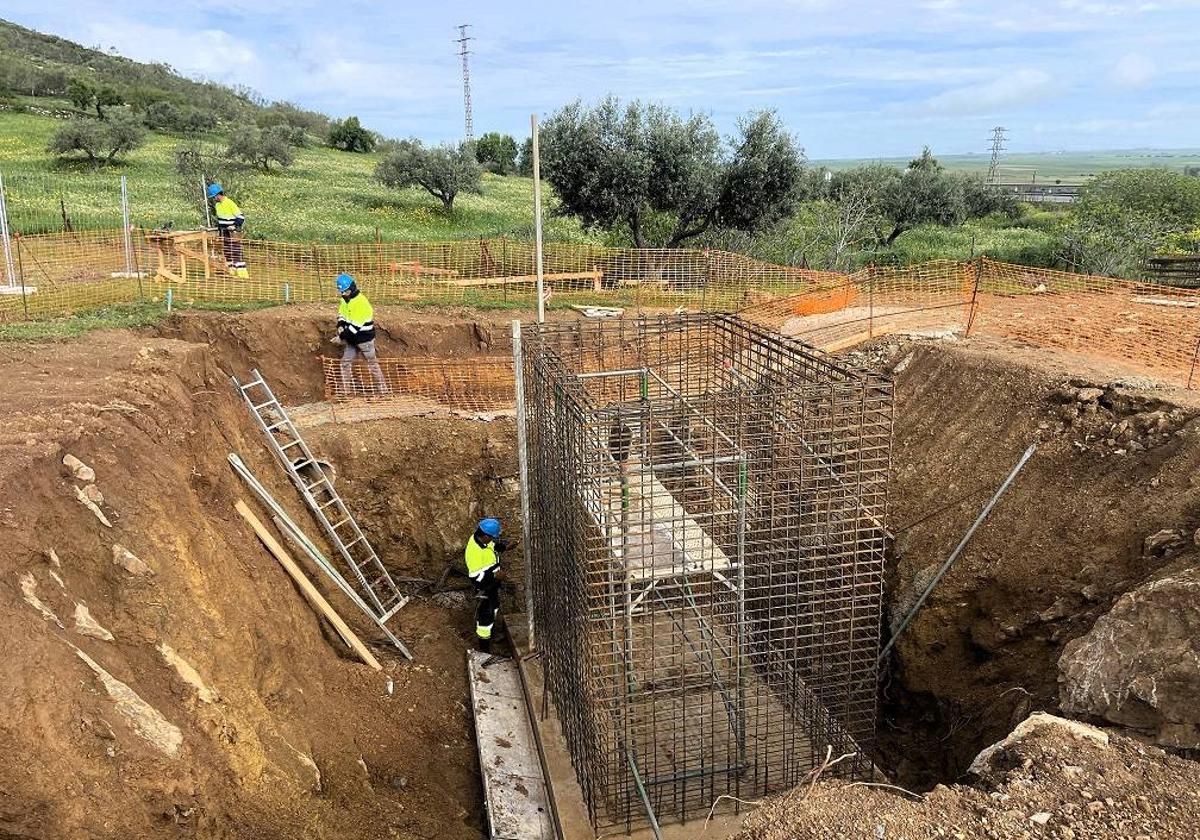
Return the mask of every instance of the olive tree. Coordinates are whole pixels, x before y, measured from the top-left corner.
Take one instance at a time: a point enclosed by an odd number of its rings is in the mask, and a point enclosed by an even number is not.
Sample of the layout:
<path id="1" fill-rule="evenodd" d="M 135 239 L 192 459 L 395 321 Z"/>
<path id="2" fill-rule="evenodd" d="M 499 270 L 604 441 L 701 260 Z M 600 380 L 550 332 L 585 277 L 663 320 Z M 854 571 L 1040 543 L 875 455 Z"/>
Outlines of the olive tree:
<path id="1" fill-rule="evenodd" d="M 542 170 L 561 201 L 561 212 L 578 217 L 584 227 L 626 231 L 639 249 L 653 245 L 674 247 L 717 226 L 750 232 L 789 214 L 794 206 L 804 156 L 770 111 L 742 120 L 737 137 L 723 140 L 707 115 L 683 116 L 663 106 L 634 101 L 624 105 L 612 96 L 590 108 L 577 101 L 553 114 L 543 127 Z"/>
<path id="2" fill-rule="evenodd" d="M 464 143 L 458 145 L 444 144 L 427 148 L 420 140 L 410 139 L 389 144 L 390 152 L 377 164 L 374 177 L 385 186 L 395 189 L 419 186 L 440 200 L 445 211 L 452 212 L 454 200 L 460 192 L 481 193 L 481 169 L 472 146 Z"/>
<path id="3" fill-rule="evenodd" d="M 129 114 L 117 113 L 104 122 L 81 119 L 74 119 L 61 126 L 52 137 L 47 148 L 52 154 L 66 156 L 80 151 L 95 169 L 112 162 L 119 156 L 133 150 L 144 142 L 146 130 L 137 118 Z"/>

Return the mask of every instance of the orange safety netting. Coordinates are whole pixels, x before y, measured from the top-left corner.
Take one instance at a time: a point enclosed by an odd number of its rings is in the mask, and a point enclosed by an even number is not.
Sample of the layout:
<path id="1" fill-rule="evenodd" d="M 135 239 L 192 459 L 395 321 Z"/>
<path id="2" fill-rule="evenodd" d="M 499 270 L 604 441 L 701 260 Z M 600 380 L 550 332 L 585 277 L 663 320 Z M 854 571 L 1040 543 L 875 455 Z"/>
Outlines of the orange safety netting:
<path id="1" fill-rule="evenodd" d="M 407 401 L 416 407 L 418 401 L 458 410 L 480 412 L 511 410 L 515 405 L 514 364 L 512 356 L 430 357 L 403 356 L 379 358 L 377 372 L 360 356 L 345 365 L 341 358 L 321 357 L 326 399 L 337 403 L 363 400 L 382 401 Z"/>
<path id="2" fill-rule="evenodd" d="M 645 250 L 559 243 L 545 245 L 544 279 L 552 304 L 617 306 L 637 312 L 729 311 L 817 346 L 836 349 L 889 333 L 975 333 L 1091 355 L 1172 383 L 1191 387 L 1200 342 L 1200 293 L 1193 290 L 979 260 L 964 262 L 942 260 L 901 268 L 868 267 L 849 275 L 774 265 L 726 251 L 675 249 Z M 128 248 L 122 230 L 14 236 L 13 251 L 18 283 L 0 295 L 0 321 L 39 320 L 117 303 L 163 300 L 169 293 L 178 304 L 215 302 L 242 303 L 336 302 L 332 278 L 341 271 L 351 273 L 374 303 L 386 304 L 454 303 L 486 307 L 535 305 L 534 244 L 505 238 L 413 243 L 303 244 L 249 240 L 239 243 L 250 277 L 235 277 L 227 269 L 230 245 L 208 231 L 131 231 Z"/>

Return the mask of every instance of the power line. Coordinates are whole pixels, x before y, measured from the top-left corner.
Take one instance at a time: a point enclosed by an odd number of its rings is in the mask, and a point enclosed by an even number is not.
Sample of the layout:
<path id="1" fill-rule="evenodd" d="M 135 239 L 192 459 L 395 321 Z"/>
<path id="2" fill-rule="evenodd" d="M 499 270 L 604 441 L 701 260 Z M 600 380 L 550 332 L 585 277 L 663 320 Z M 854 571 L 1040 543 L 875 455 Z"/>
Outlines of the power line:
<path id="1" fill-rule="evenodd" d="M 473 142 L 474 138 L 473 127 L 473 110 L 470 86 L 469 59 L 468 41 L 473 40 L 467 33 L 470 24 L 458 25 L 460 38 L 455 41 L 459 43 L 462 65 L 465 117 L 465 138 L 467 142 Z"/>
<path id="2" fill-rule="evenodd" d="M 987 183 L 992 184 L 996 183 L 1001 152 L 1005 149 L 1004 142 L 1006 138 L 1006 130 L 1003 126 L 998 126 L 993 129 L 991 144 L 991 158 L 987 176 Z"/>

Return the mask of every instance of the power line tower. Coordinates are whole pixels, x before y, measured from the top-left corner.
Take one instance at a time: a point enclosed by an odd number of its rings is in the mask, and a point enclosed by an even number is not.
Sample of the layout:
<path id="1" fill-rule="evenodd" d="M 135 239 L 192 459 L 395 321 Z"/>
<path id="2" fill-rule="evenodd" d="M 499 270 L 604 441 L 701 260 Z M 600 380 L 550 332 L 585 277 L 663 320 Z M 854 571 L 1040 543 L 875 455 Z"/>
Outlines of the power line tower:
<path id="1" fill-rule="evenodd" d="M 460 37 L 456 42 L 460 45 L 460 52 L 462 64 L 462 68 L 465 114 L 465 138 L 467 142 L 473 142 L 474 138 L 473 129 L 473 110 L 470 85 L 468 41 L 473 40 L 467 33 L 470 24 L 458 25 Z"/>
<path id="2" fill-rule="evenodd" d="M 987 183 L 992 185 L 996 183 L 1001 152 L 1005 149 L 1004 142 L 1006 138 L 1006 130 L 1003 126 L 998 126 L 993 129 L 991 145 L 991 158 L 987 176 Z"/>

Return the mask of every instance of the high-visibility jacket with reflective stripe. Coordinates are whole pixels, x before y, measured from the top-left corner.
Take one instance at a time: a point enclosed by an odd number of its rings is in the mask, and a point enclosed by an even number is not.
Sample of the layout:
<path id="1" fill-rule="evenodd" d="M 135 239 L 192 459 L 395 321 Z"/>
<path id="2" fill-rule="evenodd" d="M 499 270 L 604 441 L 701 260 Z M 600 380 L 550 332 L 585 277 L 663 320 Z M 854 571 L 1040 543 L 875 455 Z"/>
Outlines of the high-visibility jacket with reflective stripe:
<path id="1" fill-rule="evenodd" d="M 244 221 L 244 217 L 238 205 L 230 198 L 225 197 L 214 205 L 214 210 L 218 227 L 223 231 L 235 229 L 240 229 Z"/>
<path id="2" fill-rule="evenodd" d="M 465 551 L 465 558 L 468 574 L 473 580 L 482 580 L 485 573 L 499 565 L 499 561 L 494 542 L 490 540 L 486 546 L 480 546 L 473 536 L 468 539 Z"/>
<path id="3" fill-rule="evenodd" d="M 366 296 L 361 292 L 357 292 L 349 300 L 343 299 L 339 306 L 338 335 L 346 342 L 353 345 L 358 345 L 375 339 L 375 330 L 373 318 L 373 308 Z"/>

